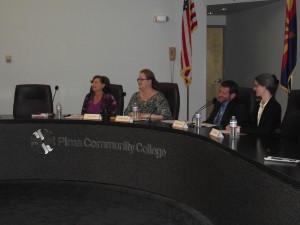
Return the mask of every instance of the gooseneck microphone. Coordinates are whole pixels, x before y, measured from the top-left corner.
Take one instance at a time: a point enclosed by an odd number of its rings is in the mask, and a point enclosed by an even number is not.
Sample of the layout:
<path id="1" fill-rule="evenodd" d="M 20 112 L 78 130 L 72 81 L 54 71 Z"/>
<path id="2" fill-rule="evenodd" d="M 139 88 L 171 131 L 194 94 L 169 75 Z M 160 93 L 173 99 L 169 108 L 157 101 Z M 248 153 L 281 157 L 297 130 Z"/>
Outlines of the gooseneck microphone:
<path id="1" fill-rule="evenodd" d="M 217 98 L 214 98 L 209 101 L 204 105 L 197 110 L 194 114 L 192 118 L 192 122 L 196 114 L 201 112 L 203 110 L 211 105 L 215 104 L 217 102 Z"/>
<path id="2" fill-rule="evenodd" d="M 108 105 L 106 104 L 105 104 L 101 106 L 100 111 L 101 112 L 102 110 L 102 113 L 101 113 L 103 121 L 110 121 L 110 117 L 112 113 L 109 109 Z M 111 104 L 115 102 L 121 98 L 126 96 L 126 92 L 122 92 L 121 95 L 120 95 L 111 102 Z"/>
<path id="3" fill-rule="evenodd" d="M 53 103 L 55 98 L 56 93 L 59 88 L 59 86 L 55 86 L 55 90 L 52 100 Z"/>
<path id="4" fill-rule="evenodd" d="M 122 92 L 121 96 L 120 94 L 117 98 L 115 98 L 113 102 L 116 102 L 120 99 L 125 97 L 126 96 L 126 92 Z M 122 114 L 123 116 L 123 111 Z"/>
<path id="5" fill-rule="evenodd" d="M 126 92 L 122 92 L 122 94 L 116 98 L 115 99 L 114 101 L 116 101 L 120 99 L 121 98 L 126 96 Z"/>
<path id="6" fill-rule="evenodd" d="M 162 99 L 159 103 L 154 109 L 155 110 L 152 110 L 149 116 L 149 120 L 151 123 L 151 117 L 153 114 L 160 106 L 164 101 L 166 99 Z"/>
<path id="7" fill-rule="evenodd" d="M 113 102 L 116 102 L 121 98 L 126 96 L 126 92 L 122 92 L 121 95 L 117 96 L 118 97 L 114 99 Z"/>

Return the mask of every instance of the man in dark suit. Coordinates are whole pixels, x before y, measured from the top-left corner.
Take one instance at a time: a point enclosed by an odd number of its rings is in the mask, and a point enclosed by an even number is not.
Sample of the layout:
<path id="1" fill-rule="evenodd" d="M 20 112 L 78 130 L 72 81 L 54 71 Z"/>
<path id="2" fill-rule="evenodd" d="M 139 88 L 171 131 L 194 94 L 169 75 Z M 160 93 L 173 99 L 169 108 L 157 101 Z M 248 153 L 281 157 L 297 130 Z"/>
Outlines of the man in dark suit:
<path id="1" fill-rule="evenodd" d="M 238 124 L 242 124 L 246 123 L 248 116 L 246 105 L 239 100 L 238 95 L 238 87 L 237 83 L 231 80 L 227 80 L 222 82 L 221 85 L 219 92 L 218 99 L 209 117 L 206 121 L 208 123 L 216 124 L 224 128 L 228 125 L 232 116 L 235 116 L 238 122 Z"/>

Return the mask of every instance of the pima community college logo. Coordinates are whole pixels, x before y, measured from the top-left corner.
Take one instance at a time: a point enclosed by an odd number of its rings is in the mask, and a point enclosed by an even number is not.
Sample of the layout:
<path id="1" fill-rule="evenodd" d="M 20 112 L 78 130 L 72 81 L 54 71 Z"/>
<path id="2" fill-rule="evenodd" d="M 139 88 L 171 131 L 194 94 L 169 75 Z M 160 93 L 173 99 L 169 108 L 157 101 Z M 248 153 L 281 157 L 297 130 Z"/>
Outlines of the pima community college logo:
<path id="1" fill-rule="evenodd" d="M 34 132 L 33 133 L 31 137 L 31 145 L 34 151 L 35 151 L 41 154 L 47 154 L 52 151 L 53 151 L 55 144 L 55 138 L 52 133 L 49 130 L 45 129 L 40 129 Z"/>

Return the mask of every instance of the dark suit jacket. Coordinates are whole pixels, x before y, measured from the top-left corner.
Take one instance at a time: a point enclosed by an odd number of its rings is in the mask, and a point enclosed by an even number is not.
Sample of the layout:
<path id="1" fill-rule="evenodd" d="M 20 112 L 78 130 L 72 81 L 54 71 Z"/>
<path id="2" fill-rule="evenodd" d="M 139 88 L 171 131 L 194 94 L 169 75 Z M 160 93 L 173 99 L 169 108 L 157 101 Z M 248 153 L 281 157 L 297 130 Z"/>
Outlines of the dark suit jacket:
<path id="1" fill-rule="evenodd" d="M 237 120 L 239 125 L 241 124 L 245 124 L 249 115 L 248 114 L 247 110 L 246 105 L 239 100 L 238 97 L 236 97 L 228 103 L 222 118 L 220 124 L 223 128 L 229 125 L 230 120 L 232 116 L 235 116 Z M 214 107 L 209 117 L 206 121 L 208 123 L 214 123 L 214 120 L 222 104 L 218 102 L 214 105 Z"/>
<path id="2" fill-rule="evenodd" d="M 265 107 L 263 113 L 262 113 L 259 126 L 257 126 L 257 118 L 259 107 L 260 102 L 257 102 L 254 109 L 249 118 L 249 126 L 242 127 L 241 130 L 242 133 L 263 134 L 273 134 L 280 128 L 281 122 L 281 108 L 280 104 L 276 101 L 275 97 L 273 95 Z"/>

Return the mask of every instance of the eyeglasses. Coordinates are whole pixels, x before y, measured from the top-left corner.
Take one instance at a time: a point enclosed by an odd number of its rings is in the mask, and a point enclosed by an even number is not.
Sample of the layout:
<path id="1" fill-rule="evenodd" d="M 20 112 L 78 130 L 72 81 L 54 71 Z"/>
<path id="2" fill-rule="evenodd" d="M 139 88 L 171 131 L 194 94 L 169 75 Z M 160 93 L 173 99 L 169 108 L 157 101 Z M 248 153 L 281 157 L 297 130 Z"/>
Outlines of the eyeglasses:
<path id="1" fill-rule="evenodd" d="M 150 79 L 141 78 L 137 78 L 137 82 L 140 81 L 148 80 Z"/>

